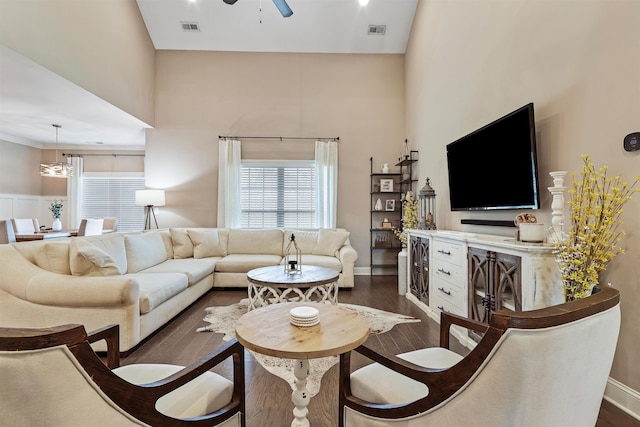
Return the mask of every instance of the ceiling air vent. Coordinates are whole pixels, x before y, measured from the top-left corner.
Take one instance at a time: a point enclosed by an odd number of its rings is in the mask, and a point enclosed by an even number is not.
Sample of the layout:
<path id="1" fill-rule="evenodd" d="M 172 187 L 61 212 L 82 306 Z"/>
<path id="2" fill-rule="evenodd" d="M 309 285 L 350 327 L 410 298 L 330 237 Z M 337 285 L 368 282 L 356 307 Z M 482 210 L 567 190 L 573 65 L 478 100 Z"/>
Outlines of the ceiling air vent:
<path id="1" fill-rule="evenodd" d="M 200 31 L 198 22 L 181 22 L 182 30 L 186 32 L 198 32 Z"/>
<path id="2" fill-rule="evenodd" d="M 384 35 L 386 31 L 386 25 L 369 25 L 368 28 L 368 35 Z"/>

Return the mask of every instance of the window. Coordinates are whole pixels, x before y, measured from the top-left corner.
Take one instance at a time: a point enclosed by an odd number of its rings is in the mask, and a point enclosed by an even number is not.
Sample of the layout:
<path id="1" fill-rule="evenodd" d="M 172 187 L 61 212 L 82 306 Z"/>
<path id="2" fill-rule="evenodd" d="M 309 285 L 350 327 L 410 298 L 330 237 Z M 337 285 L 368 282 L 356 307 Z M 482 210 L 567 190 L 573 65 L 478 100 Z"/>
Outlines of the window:
<path id="1" fill-rule="evenodd" d="M 315 166 L 314 161 L 265 161 L 247 160 L 242 162 L 240 176 L 240 208 L 241 216 L 240 227 L 245 228 L 288 227 L 315 228 Z"/>
<path id="2" fill-rule="evenodd" d="M 144 229 L 144 207 L 135 205 L 135 191 L 145 189 L 144 173 L 84 173 L 82 179 L 81 218 L 94 218 L 117 217 L 117 231 L 138 231 Z"/>

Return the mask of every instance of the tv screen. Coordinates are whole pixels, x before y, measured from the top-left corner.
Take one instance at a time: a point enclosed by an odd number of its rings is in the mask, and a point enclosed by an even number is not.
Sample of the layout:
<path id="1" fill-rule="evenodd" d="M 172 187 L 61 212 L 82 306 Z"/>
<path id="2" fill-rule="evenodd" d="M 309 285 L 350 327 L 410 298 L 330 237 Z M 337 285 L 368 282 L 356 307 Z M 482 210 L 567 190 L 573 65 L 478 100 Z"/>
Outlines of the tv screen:
<path id="1" fill-rule="evenodd" d="M 447 145 L 447 155 L 451 209 L 455 211 L 474 210 L 526 209 L 539 209 L 538 175 L 537 168 L 535 126 L 533 104 L 530 103 Z"/>

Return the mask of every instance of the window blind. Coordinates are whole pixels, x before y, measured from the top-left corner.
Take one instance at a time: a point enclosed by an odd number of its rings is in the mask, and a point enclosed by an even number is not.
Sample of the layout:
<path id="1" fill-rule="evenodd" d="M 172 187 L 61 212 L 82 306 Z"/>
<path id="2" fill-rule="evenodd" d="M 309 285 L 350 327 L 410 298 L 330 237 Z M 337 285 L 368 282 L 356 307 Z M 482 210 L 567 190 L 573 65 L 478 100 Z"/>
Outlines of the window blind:
<path id="1" fill-rule="evenodd" d="M 315 167 L 313 161 L 277 161 L 249 162 L 243 161 L 241 167 L 240 199 L 241 227 L 246 228 L 286 227 L 315 228 Z"/>
<path id="2" fill-rule="evenodd" d="M 117 231 L 138 231 L 144 229 L 144 207 L 135 205 L 135 191 L 145 189 L 145 182 L 143 174 L 138 173 L 126 174 L 112 174 L 84 173 L 82 182 L 81 218 L 94 218 L 117 217 Z"/>

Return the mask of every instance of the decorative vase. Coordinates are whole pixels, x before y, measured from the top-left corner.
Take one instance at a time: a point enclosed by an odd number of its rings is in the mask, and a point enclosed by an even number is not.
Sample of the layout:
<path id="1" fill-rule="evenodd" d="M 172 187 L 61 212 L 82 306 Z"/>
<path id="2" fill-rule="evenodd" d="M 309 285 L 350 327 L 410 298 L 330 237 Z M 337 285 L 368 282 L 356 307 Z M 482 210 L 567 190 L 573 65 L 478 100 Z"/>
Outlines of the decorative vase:
<path id="1" fill-rule="evenodd" d="M 389 173 L 389 168 L 387 163 L 385 163 L 384 165 L 383 163 L 382 169 L 382 173 Z"/>
<path id="2" fill-rule="evenodd" d="M 60 219 L 59 218 L 55 218 L 53 221 L 52 226 L 52 230 L 55 231 L 61 231 L 62 229 L 62 224 Z"/>

